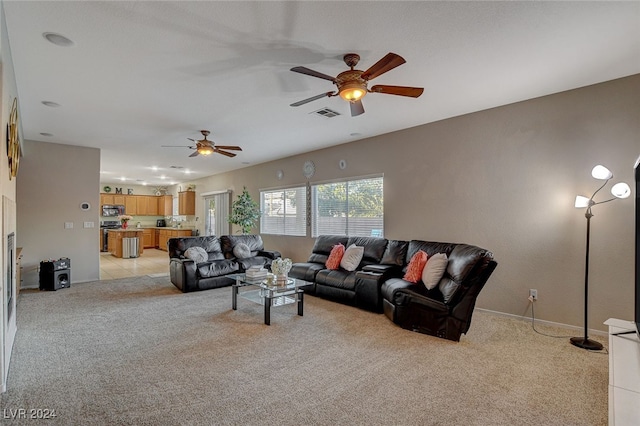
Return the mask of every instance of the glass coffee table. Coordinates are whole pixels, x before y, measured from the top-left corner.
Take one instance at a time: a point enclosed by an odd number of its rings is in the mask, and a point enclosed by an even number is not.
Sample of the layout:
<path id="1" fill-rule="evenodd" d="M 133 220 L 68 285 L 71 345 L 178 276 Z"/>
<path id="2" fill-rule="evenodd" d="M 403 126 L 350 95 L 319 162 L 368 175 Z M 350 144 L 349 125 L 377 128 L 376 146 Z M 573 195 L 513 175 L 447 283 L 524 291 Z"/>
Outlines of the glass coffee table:
<path id="1" fill-rule="evenodd" d="M 235 274 L 228 277 L 235 279 L 235 283 L 232 286 L 232 309 L 237 311 L 237 304 L 238 294 L 242 298 L 260 304 L 264 305 L 264 323 L 270 326 L 270 312 L 272 306 L 281 306 L 298 302 L 297 303 L 298 316 L 303 316 L 303 311 L 304 293 L 301 287 L 308 284 L 307 282 L 291 278 L 288 278 L 287 283 L 279 285 L 275 284 L 269 284 L 266 279 L 248 279 L 245 274 Z M 240 291 L 241 288 L 248 288 L 248 289 Z"/>

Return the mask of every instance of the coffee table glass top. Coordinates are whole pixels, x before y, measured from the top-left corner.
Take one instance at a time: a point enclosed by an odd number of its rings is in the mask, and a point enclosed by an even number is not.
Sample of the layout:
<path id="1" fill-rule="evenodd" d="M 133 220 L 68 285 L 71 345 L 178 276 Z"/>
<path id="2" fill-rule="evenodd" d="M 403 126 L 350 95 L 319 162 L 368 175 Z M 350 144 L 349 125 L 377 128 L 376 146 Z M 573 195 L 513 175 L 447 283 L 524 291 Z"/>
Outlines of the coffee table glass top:
<path id="1" fill-rule="evenodd" d="M 279 283 L 264 278 L 254 279 L 250 279 L 244 274 L 233 274 L 228 276 L 237 282 L 232 287 L 232 309 L 237 310 L 237 296 L 250 301 L 263 305 L 265 309 L 264 314 L 264 323 L 270 325 L 270 308 L 273 306 L 281 306 L 298 302 L 298 315 L 303 316 L 303 291 L 301 287 L 308 284 L 306 281 L 289 278 L 286 283 Z M 247 287 L 254 287 L 254 289 L 240 291 L 240 289 Z"/>

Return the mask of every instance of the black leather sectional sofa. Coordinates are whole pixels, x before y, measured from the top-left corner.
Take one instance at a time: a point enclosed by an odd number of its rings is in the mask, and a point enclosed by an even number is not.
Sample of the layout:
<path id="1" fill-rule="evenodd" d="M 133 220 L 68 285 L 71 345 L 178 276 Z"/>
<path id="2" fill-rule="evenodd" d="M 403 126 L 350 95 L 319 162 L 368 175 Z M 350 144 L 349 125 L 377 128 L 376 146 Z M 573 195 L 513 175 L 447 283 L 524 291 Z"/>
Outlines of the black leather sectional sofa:
<path id="1" fill-rule="evenodd" d="M 252 265 L 260 265 L 268 269 L 275 258 L 282 257 L 278 251 L 268 251 L 264 249 L 263 241 L 260 235 L 229 235 L 220 237 L 212 236 L 188 237 L 171 238 L 168 242 L 168 249 L 170 260 L 170 277 L 173 284 L 183 292 L 190 292 L 228 286 L 236 282 L 228 275 L 245 272 Z M 207 258 L 201 262 L 197 262 L 186 256 L 187 250 L 194 247 L 203 248 Z M 246 254 L 241 257 L 237 256 L 238 250 L 234 250 L 240 244 L 244 245 L 243 249 L 248 249 Z"/>
<path id="2" fill-rule="evenodd" d="M 469 329 L 476 298 L 497 265 L 490 251 L 472 245 L 415 240 L 405 241 L 373 237 L 350 237 L 330 235 L 318 236 L 307 262 L 295 263 L 288 276 L 309 282 L 304 292 L 375 312 L 382 312 L 395 323 L 404 328 L 456 341 Z M 420 249 L 430 256 L 439 253 L 447 254 L 448 261 L 446 271 L 435 288 L 428 290 L 421 282 L 412 283 L 403 279 L 410 260 Z M 359 266 L 353 271 L 327 269 L 325 264 L 334 245 L 341 243 L 346 247 L 353 244 L 364 247 L 364 254 Z"/>

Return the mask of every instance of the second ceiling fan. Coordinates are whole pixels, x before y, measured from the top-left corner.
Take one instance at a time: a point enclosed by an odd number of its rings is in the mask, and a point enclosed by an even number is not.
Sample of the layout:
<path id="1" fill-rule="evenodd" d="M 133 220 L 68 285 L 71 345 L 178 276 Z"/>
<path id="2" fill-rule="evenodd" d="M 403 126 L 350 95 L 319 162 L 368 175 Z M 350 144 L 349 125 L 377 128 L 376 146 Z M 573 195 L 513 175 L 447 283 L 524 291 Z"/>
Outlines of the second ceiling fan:
<path id="1" fill-rule="evenodd" d="M 164 145 L 161 147 L 186 147 L 195 150 L 189 157 L 194 157 L 200 155 L 207 156 L 215 152 L 229 157 L 235 157 L 237 154 L 228 151 L 226 150 L 242 151 L 241 147 L 237 146 L 229 146 L 217 145 L 212 141 L 208 140 L 207 136 L 211 133 L 207 130 L 200 130 L 204 138 L 197 141 L 191 138 L 186 138 L 196 143 L 196 146 L 172 146 Z"/>
<path id="2" fill-rule="evenodd" d="M 354 53 L 349 53 L 343 56 L 344 63 L 352 69 L 343 72 L 334 77 L 300 66 L 291 68 L 292 71 L 331 81 L 337 86 L 338 91 L 324 93 L 294 103 L 290 105 L 296 107 L 324 97 L 330 97 L 338 95 L 349 102 L 352 116 L 357 116 L 364 113 L 364 108 L 361 99 L 368 93 L 381 93 L 418 98 L 423 92 L 423 88 L 399 86 L 376 85 L 368 89 L 367 82 L 407 62 L 402 57 L 394 53 L 389 53 L 364 72 L 354 69 L 361 57 Z"/>

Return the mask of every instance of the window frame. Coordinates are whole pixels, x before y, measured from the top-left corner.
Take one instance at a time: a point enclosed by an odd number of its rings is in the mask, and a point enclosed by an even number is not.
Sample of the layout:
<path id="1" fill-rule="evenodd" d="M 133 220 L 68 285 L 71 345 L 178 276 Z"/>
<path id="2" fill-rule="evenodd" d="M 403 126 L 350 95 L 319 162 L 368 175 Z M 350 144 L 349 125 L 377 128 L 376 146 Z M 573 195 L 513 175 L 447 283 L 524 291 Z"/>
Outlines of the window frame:
<path id="1" fill-rule="evenodd" d="M 283 187 L 260 189 L 259 201 L 261 213 L 260 220 L 260 233 L 268 235 L 295 236 L 301 236 L 306 237 L 308 234 L 308 222 L 307 218 L 308 206 L 308 192 L 307 185 L 301 184 Z M 280 216 L 270 214 L 266 205 L 265 195 L 270 194 L 276 194 L 281 192 L 284 200 L 282 206 L 284 210 L 281 217 L 282 221 L 280 228 L 275 229 L 274 225 Z M 296 193 L 294 197 L 297 201 L 295 206 L 287 202 L 286 191 L 295 191 Z M 290 208 L 295 207 L 295 216 L 293 216 L 293 221 L 287 220 L 287 205 Z M 302 209 L 298 208 L 298 202 L 302 202 Z M 269 218 L 271 223 L 266 223 Z"/>

